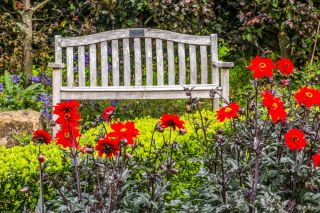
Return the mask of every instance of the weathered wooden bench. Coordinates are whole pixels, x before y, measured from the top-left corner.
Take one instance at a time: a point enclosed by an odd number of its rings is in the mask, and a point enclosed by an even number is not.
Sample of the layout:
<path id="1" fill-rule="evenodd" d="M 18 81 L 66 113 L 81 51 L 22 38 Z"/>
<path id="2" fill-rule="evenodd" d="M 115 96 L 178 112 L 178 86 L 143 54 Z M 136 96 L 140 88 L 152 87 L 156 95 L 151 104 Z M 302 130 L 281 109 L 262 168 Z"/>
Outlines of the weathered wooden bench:
<path id="1" fill-rule="evenodd" d="M 55 36 L 55 62 L 48 65 L 53 68 L 53 106 L 62 100 L 73 99 L 98 100 L 109 99 L 172 99 L 187 98 L 182 87 L 194 87 L 193 96 L 201 98 L 209 98 L 209 91 L 214 88 L 218 88 L 224 98 L 228 99 L 229 93 L 229 68 L 233 66 L 233 62 L 222 62 L 218 60 L 218 53 L 217 34 L 212 34 L 208 36 L 199 36 L 183 34 L 161 30 L 136 28 L 134 29 L 126 29 L 114 30 L 86 36 L 76 37 Z M 216 97 L 215 106 L 218 107 L 218 97 Z"/>

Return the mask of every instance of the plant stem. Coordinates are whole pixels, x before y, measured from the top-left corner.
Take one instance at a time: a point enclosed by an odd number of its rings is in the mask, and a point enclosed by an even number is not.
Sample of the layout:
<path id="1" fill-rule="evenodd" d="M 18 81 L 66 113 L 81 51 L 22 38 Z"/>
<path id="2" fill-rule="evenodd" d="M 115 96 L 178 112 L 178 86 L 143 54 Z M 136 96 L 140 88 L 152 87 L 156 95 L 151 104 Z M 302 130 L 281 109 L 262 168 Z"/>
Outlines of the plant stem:
<path id="1" fill-rule="evenodd" d="M 44 213 L 44 197 L 43 182 L 43 171 L 41 162 L 39 161 L 40 177 L 40 204 L 41 202 L 40 207 L 40 212 L 43 213 Z M 38 156 L 40 156 L 41 152 L 41 150 L 40 146 L 41 146 L 39 143 L 39 147 Z"/>
<path id="2" fill-rule="evenodd" d="M 223 148 L 221 144 L 220 147 L 221 155 L 220 153 L 221 161 L 221 165 L 222 179 L 221 183 L 222 189 L 222 199 L 224 204 L 226 204 L 226 186 L 225 173 L 224 168 L 223 153 Z"/>
<path id="3" fill-rule="evenodd" d="M 257 192 L 257 187 L 259 180 L 259 176 L 260 170 L 259 172 L 260 156 L 260 141 L 258 137 L 258 111 L 257 107 L 258 101 L 258 81 L 257 84 L 255 87 L 255 100 L 254 119 L 254 128 L 255 134 L 253 142 L 255 152 L 256 152 L 255 166 L 254 177 L 251 194 L 250 203 L 253 204 L 256 198 Z M 251 209 L 250 209 L 251 211 L 253 210 Z"/>
<path id="4" fill-rule="evenodd" d="M 78 199 L 80 200 L 82 199 L 81 192 L 80 180 L 78 168 L 78 163 L 76 147 L 75 148 L 74 140 L 75 140 L 72 126 L 71 125 L 70 123 L 69 126 L 71 134 L 72 146 L 71 150 L 74 164 L 75 168 L 75 172 L 77 187 L 77 191 Z"/>

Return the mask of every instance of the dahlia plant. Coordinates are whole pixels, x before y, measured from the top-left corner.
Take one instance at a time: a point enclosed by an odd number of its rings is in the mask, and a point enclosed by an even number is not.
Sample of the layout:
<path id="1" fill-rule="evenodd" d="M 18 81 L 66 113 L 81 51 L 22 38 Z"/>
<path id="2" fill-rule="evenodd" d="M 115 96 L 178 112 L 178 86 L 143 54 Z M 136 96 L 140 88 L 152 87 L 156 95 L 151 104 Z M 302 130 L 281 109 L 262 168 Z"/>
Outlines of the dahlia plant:
<path id="1" fill-rule="evenodd" d="M 317 169 L 320 165 L 320 109 L 320 92 L 314 82 L 308 82 L 308 86 L 303 86 L 299 88 L 293 88 L 292 83 L 294 72 L 294 64 L 288 59 L 282 58 L 275 63 L 269 58 L 257 56 L 250 62 L 248 69 L 253 71 L 252 90 L 247 92 L 246 105 L 242 107 L 233 100 L 222 100 L 222 107 L 216 111 L 216 119 L 225 124 L 225 129 L 218 129 L 214 135 L 208 135 L 207 127 L 211 120 L 203 116 L 199 119 L 194 119 L 192 115 L 196 110 L 201 114 L 201 101 L 192 95 L 192 89 L 186 88 L 186 94 L 189 98 L 186 108 L 190 115 L 195 130 L 203 133 L 199 140 L 203 142 L 204 149 L 202 162 L 204 166 L 199 175 L 203 180 L 203 185 L 198 189 L 188 192 L 188 198 L 183 198 L 179 201 L 187 204 L 181 206 L 185 211 L 198 212 L 226 212 L 230 211 L 255 212 L 275 210 L 282 211 L 303 211 L 320 209 L 318 205 L 304 205 L 307 195 L 318 192 L 315 188 L 319 188 L 315 180 L 320 174 Z M 214 97 L 221 94 L 216 90 L 212 90 L 209 96 Z"/>

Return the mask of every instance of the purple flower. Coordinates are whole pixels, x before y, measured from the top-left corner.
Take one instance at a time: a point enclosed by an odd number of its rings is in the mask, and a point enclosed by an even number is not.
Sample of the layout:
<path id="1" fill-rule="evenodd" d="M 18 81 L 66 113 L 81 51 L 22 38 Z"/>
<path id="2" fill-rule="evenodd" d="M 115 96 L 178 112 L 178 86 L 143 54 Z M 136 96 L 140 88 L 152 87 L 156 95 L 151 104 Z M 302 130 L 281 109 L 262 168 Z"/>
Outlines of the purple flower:
<path id="1" fill-rule="evenodd" d="M 53 119 L 52 118 L 51 112 L 50 114 L 47 110 L 40 110 L 40 112 L 43 116 L 49 120 Z"/>
<path id="2" fill-rule="evenodd" d="M 47 86 L 51 85 L 51 78 L 47 77 L 48 76 L 43 76 L 42 79 L 43 84 L 46 86 Z"/>
<path id="3" fill-rule="evenodd" d="M 0 83 L 0 92 L 4 92 L 3 91 L 4 88 L 2 83 Z"/>
<path id="4" fill-rule="evenodd" d="M 108 71 L 111 72 L 112 70 L 112 65 L 110 64 L 108 64 Z"/>
<path id="5" fill-rule="evenodd" d="M 37 76 L 31 76 L 31 81 L 34 83 L 40 83 L 41 81 L 41 79 L 39 75 Z"/>
<path id="6" fill-rule="evenodd" d="M 108 54 L 110 54 L 111 56 L 112 52 L 112 48 L 110 46 L 108 49 Z"/>
<path id="7" fill-rule="evenodd" d="M 17 75 L 12 75 L 12 79 L 14 84 L 16 84 L 20 82 L 20 77 Z"/>
<path id="8" fill-rule="evenodd" d="M 88 52 L 85 52 L 85 66 L 88 66 L 89 64 L 90 57 Z"/>
<path id="9" fill-rule="evenodd" d="M 113 106 L 117 106 L 118 104 L 118 100 L 117 99 L 113 99 L 112 101 L 111 99 L 111 105 Z"/>

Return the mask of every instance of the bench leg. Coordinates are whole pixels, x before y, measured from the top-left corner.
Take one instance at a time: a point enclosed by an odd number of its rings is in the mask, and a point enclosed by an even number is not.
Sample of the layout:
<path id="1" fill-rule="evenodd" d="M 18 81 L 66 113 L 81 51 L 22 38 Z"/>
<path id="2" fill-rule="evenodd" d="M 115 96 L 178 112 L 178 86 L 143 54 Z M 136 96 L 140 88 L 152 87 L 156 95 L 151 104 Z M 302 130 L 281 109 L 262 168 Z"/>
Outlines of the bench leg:
<path id="1" fill-rule="evenodd" d="M 53 99 L 53 105 L 52 103 L 53 109 L 51 110 L 54 110 L 54 106 L 56 106 L 60 101 L 60 96 L 61 78 L 61 69 L 54 69 L 53 72 L 52 89 L 53 96 L 52 101 Z M 53 138 L 54 139 L 59 129 L 59 125 L 55 125 L 53 128 L 52 136 Z M 56 121 L 57 117 L 56 115 L 53 115 L 53 121 Z"/>

